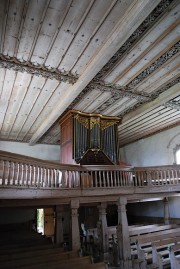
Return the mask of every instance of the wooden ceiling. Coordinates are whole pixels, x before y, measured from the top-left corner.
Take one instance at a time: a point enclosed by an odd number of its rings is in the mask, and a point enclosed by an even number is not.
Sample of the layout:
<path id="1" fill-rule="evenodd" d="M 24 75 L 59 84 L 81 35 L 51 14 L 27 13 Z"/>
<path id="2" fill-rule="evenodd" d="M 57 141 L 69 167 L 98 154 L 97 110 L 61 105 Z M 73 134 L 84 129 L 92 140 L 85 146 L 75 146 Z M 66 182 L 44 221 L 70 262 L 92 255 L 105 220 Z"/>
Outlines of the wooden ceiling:
<path id="1" fill-rule="evenodd" d="M 60 139 L 59 118 L 69 109 L 74 109 L 89 113 L 98 113 L 109 116 L 122 116 L 122 123 L 119 127 L 120 144 L 124 145 L 163 130 L 180 124 L 179 44 L 180 30 L 179 22 L 180 6 L 179 1 L 161 0 L 31 0 L 0 0 L 0 7 L 0 140 L 19 141 L 28 143 L 32 145 L 36 143 L 58 144 Z"/>

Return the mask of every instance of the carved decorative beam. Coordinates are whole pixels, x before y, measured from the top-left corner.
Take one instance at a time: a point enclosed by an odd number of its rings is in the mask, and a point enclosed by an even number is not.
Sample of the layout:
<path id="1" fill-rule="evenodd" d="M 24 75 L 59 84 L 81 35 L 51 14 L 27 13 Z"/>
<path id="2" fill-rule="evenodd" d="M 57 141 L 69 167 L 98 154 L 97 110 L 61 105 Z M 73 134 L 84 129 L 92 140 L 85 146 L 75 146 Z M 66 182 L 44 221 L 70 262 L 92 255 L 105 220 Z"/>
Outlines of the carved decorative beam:
<path id="1" fill-rule="evenodd" d="M 178 111 L 180 111 L 180 101 L 176 101 L 172 100 L 170 101 L 165 103 L 164 105 L 165 107 L 169 107 Z"/>
<path id="2" fill-rule="evenodd" d="M 92 83 L 87 87 L 90 87 L 92 89 L 97 89 L 104 92 L 105 91 L 110 91 L 112 94 L 115 93 L 119 94 L 121 98 L 124 97 L 129 97 L 131 99 L 135 99 L 141 102 L 146 102 L 154 100 L 152 96 L 141 92 L 142 93 L 138 93 L 134 92 L 127 87 L 122 87 L 115 84 L 104 84 L 103 81 L 100 85 L 100 83 Z"/>
<path id="3" fill-rule="evenodd" d="M 129 88 L 133 88 L 147 77 L 155 71 L 160 67 L 166 62 L 174 56 L 179 53 L 180 49 L 180 41 L 179 41 L 175 44 L 167 51 L 162 55 L 153 63 L 144 70 L 127 85 Z"/>
<path id="4" fill-rule="evenodd" d="M 74 84 L 77 80 L 78 78 L 68 73 L 63 73 L 59 71 L 57 70 L 59 69 L 53 69 L 49 70 L 49 69 L 43 66 L 37 66 L 30 62 L 20 62 L 17 58 L 13 57 L 11 58 L 7 56 L 1 54 L 0 57 L 0 68 L 3 68 L 16 71 L 17 72 L 27 73 L 32 75 L 41 76 L 48 79 L 55 79 L 61 82 L 67 82 L 71 84 Z"/>
<path id="5" fill-rule="evenodd" d="M 157 98 L 160 94 L 166 91 L 170 88 L 179 83 L 180 82 L 180 78 L 178 78 L 169 83 L 165 86 L 161 88 L 157 91 L 155 93 L 153 96 L 154 97 L 153 99 Z M 119 114 L 121 115 L 117 115 L 121 117 L 125 116 L 125 115 L 139 107 L 141 104 L 142 106 L 142 103 L 138 103 L 133 106 L 127 109 L 126 109 Z"/>
<path id="6" fill-rule="evenodd" d="M 129 38 L 114 55 L 101 70 L 96 76 L 93 81 L 97 81 L 102 80 L 105 75 L 117 65 L 119 61 L 127 51 L 129 51 L 135 44 L 144 34 L 149 29 L 153 26 L 156 21 L 164 14 L 171 5 L 172 4 L 176 2 L 176 0 L 162 0 L 157 6 L 150 14 L 142 23 L 139 27 Z"/>

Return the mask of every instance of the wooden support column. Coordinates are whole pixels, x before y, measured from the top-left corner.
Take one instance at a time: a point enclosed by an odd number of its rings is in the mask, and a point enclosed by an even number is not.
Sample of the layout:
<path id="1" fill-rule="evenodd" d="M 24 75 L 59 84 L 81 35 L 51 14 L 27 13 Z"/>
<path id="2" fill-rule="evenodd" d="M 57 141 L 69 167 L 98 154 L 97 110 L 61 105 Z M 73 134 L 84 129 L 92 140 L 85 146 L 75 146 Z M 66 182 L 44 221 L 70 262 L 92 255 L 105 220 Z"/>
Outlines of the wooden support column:
<path id="1" fill-rule="evenodd" d="M 108 249 L 107 240 L 107 222 L 106 213 L 107 203 L 102 203 L 98 206 L 99 212 L 99 218 L 101 230 L 101 249 L 102 253 L 106 253 Z"/>
<path id="2" fill-rule="evenodd" d="M 55 226 L 55 243 L 59 245 L 62 245 L 63 243 L 63 224 L 62 220 L 63 206 L 61 205 L 57 205 L 56 207 L 56 211 Z"/>
<path id="3" fill-rule="evenodd" d="M 164 224 L 169 224 L 169 204 L 168 199 L 166 196 L 163 201 L 164 203 Z"/>
<path id="4" fill-rule="evenodd" d="M 73 199 L 75 200 L 71 200 L 71 228 L 72 234 L 71 232 L 72 236 L 72 250 L 75 251 L 75 250 L 79 251 L 80 249 L 80 238 L 79 223 L 78 218 L 79 200 Z"/>
<path id="5" fill-rule="evenodd" d="M 126 197 L 120 197 L 117 206 L 118 204 L 118 223 L 117 230 L 118 246 L 119 252 L 120 268 L 123 269 L 132 269 L 131 252 L 130 244 L 129 231 L 127 219 L 126 208 L 127 201 Z"/>

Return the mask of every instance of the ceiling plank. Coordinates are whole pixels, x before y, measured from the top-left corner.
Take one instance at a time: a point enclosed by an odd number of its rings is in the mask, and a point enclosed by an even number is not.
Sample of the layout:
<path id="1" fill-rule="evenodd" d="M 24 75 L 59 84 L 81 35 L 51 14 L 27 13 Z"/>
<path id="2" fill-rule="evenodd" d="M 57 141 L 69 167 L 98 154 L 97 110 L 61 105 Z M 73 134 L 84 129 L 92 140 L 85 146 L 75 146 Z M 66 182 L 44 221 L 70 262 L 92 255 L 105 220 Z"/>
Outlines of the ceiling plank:
<path id="1" fill-rule="evenodd" d="M 137 1 L 133 1 L 131 5 L 124 10 L 124 14 L 119 20 L 116 24 L 112 31 L 108 34 L 103 46 L 100 47 L 89 61 L 89 63 L 82 74 L 74 85 L 69 87 L 69 90 L 65 92 L 63 97 L 60 101 L 58 105 L 52 112 L 46 120 L 34 134 L 31 139 L 29 144 L 34 145 L 59 117 L 64 111 L 78 95 L 87 85 L 92 79 L 100 70 L 114 54 L 123 44 L 144 20 L 149 14 L 157 5 L 161 0 L 145 0 L 143 1 L 139 0 Z M 128 19 L 131 18 L 131 20 Z M 121 35 L 118 34 L 121 33 Z"/>
<path id="2" fill-rule="evenodd" d="M 173 108 L 167 108 L 169 109 L 165 109 L 164 113 L 160 115 L 153 115 L 152 119 L 150 116 L 148 119 L 148 121 L 143 122 L 138 125 L 140 126 L 133 126 L 132 124 L 132 128 L 127 130 L 126 128 L 125 132 L 120 132 L 119 134 L 121 138 L 124 137 L 126 138 L 131 135 L 135 135 L 138 131 L 140 134 L 142 130 L 147 127 L 149 130 L 149 128 L 153 128 L 154 126 L 159 124 L 163 121 L 168 122 L 166 121 L 170 118 L 173 119 L 177 116 L 180 116 L 180 113 L 174 110 L 171 109 Z"/>
<path id="3" fill-rule="evenodd" d="M 14 84 L 16 79 L 16 72 L 11 72 L 8 70 L 7 69 L 4 81 L 3 88 L 1 95 L 0 102 L 0 133 L 3 127 L 4 121 L 9 105 L 13 89 Z"/>
<path id="4" fill-rule="evenodd" d="M 128 79 L 124 80 L 124 75 L 128 72 L 134 67 L 142 62 L 144 66 L 149 65 L 148 57 L 150 57 L 150 60 L 153 61 L 155 57 L 158 58 L 158 54 L 162 55 L 163 51 L 163 46 L 165 51 L 167 50 L 167 44 L 170 43 L 169 47 L 173 45 L 176 41 L 172 42 L 175 38 L 171 32 L 174 27 L 178 24 L 179 11 L 179 7 L 175 6 L 168 15 L 166 14 L 162 20 L 157 22 L 149 31 L 146 35 L 141 38 L 139 42 L 135 45 L 127 55 L 125 54 L 123 58 L 118 62 L 118 64 L 110 74 L 105 77 L 105 80 L 111 83 L 118 83 L 119 85 L 128 84 L 127 80 Z M 176 32 L 177 38 L 179 34 L 178 29 Z M 134 69 L 136 70 L 135 73 L 137 77 L 137 68 Z M 132 81 L 132 73 L 129 76 Z M 119 80 L 123 78 L 122 82 Z M 141 71 L 138 72 L 141 73 Z"/>
<path id="5" fill-rule="evenodd" d="M 120 145 L 123 146 L 127 144 L 132 143 L 136 141 L 147 137 L 153 135 L 157 133 L 180 125 L 180 117 L 178 116 L 176 117 L 170 118 L 170 119 L 164 122 L 158 124 L 154 126 L 149 129 L 143 130 L 135 135 L 136 134 L 132 134 L 134 135 L 128 138 L 122 139 L 120 139 Z"/>
<path id="6" fill-rule="evenodd" d="M 122 121 L 122 125 L 125 124 L 130 123 L 128 122 L 133 122 L 133 120 L 148 112 L 161 105 L 162 105 L 168 101 L 174 98 L 178 95 L 179 95 L 180 87 L 180 83 L 177 83 L 177 84 L 173 86 L 163 93 L 159 95 L 160 96 L 153 101 L 145 104 L 144 104 L 135 110 L 129 113 L 123 117 Z"/>

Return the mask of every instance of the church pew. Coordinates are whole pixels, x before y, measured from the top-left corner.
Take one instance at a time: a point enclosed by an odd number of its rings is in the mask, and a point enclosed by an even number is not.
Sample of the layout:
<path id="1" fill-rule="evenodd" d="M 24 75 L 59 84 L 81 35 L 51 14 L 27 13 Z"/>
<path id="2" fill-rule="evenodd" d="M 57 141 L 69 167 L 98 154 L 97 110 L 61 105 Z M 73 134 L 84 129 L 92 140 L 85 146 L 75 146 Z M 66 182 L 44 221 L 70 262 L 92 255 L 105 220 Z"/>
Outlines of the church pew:
<path id="1" fill-rule="evenodd" d="M 9 260 L 9 258 L 19 260 L 17 259 L 31 258 L 40 257 L 41 255 L 45 255 L 56 254 L 56 253 L 59 254 L 63 252 L 63 249 L 59 247 L 60 248 L 56 247 L 57 248 L 50 246 L 47 248 L 42 247 L 38 249 L 37 248 L 33 249 L 29 249 L 28 251 L 27 247 L 24 251 L 23 247 L 20 252 L 12 252 L 4 254 L 3 255 L 0 251 L 0 262 Z"/>
<path id="2" fill-rule="evenodd" d="M 154 224 L 148 225 L 138 224 L 140 225 L 135 225 L 129 226 L 129 232 L 135 233 L 136 235 L 135 231 L 137 231 L 137 234 L 139 234 L 138 231 L 142 231 L 143 228 L 144 234 L 146 231 L 155 230 L 159 228 L 157 227 L 164 229 L 163 227 L 167 225 L 158 224 Z M 88 242 L 88 237 L 91 236 L 95 238 L 98 238 L 98 235 L 97 228 L 91 228 L 86 231 L 87 236 L 87 240 Z M 116 232 L 117 226 L 109 226 L 111 227 L 107 227 L 107 232 L 109 236 L 116 235 Z M 171 226 L 167 226 L 167 228 L 170 227 L 174 228 L 173 227 L 176 225 L 169 225 Z"/>
<path id="3" fill-rule="evenodd" d="M 90 265 L 92 264 L 92 260 L 90 256 L 85 256 L 87 257 L 74 257 L 66 259 L 58 259 L 46 261 L 42 261 L 32 264 L 27 264 L 25 268 L 28 269 L 40 269 L 49 268 L 53 269 L 57 268 L 61 269 L 70 268 L 74 268 L 76 265 L 79 269 L 82 265 L 84 269 L 85 268 Z M 23 266 L 15 267 L 16 268 L 24 268 L 24 264 Z"/>
<path id="4" fill-rule="evenodd" d="M 17 268 L 35 269 L 50 269 L 48 268 L 55 269 L 78 269 L 85 269 L 83 268 L 90 269 L 106 269 L 108 268 L 106 264 L 104 262 L 100 263 L 94 263 L 96 264 L 91 263 L 91 258 L 89 257 L 78 257 L 76 258 L 72 258 L 64 260 L 60 259 L 57 261 L 50 261 L 50 260 L 45 262 L 45 261 L 41 263 L 39 262 L 33 263 L 35 264 L 29 265 L 28 263 L 29 259 L 27 262 L 27 264 L 23 265 L 16 264 L 16 262 L 14 262 L 14 264 L 13 268 Z M 7 267 L 1 267 L 3 269 Z M 11 268 L 10 266 L 9 268 Z"/>
<path id="5" fill-rule="evenodd" d="M 161 237 L 163 237 L 164 239 L 165 235 L 168 239 L 168 237 L 172 237 L 175 235 L 173 234 L 179 235 L 180 233 L 180 228 L 175 228 L 173 229 L 172 229 L 161 231 L 156 232 L 152 233 L 143 234 L 132 236 L 130 236 L 130 241 L 131 243 L 135 243 L 140 240 L 141 240 L 145 243 L 143 244 L 147 243 L 145 242 L 149 243 L 151 239 L 151 241 L 156 241 L 161 240 Z"/>
<path id="6" fill-rule="evenodd" d="M 0 249 L 0 255 L 7 255 L 16 253 L 20 253 L 24 252 L 23 253 L 31 251 L 32 251 L 47 249 L 60 247 L 56 245 L 51 243 L 49 243 L 47 244 L 31 245 L 30 246 L 24 245 L 26 246 L 18 245 L 10 245 L 8 248 L 8 246 L 5 248 Z"/>
<path id="7" fill-rule="evenodd" d="M 162 232 L 166 230 L 171 230 L 176 228 L 180 228 L 180 226 L 175 224 L 167 225 L 162 225 L 157 224 L 153 225 L 149 225 L 137 227 L 132 227 L 134 228 L 129 227 L 129 233 L 131 241 L 131 243 L 135 243 L 140 237 L 141 236 L 144 238 L 145 235 L 148 234 L 151 236 L 153 233 L 157 233 L 155 234 L 158 235 L 157 232 Z M 109 241 L 109 246 L 110 248 L 113 244 L 113 238 L 114 236 L 114 240 L 117 241 L 117 235 L 116 226 L 112 226 L 114 227 L 108 227 L 108 232 L 107 230 Z"/>
<path id="8" fill-rule="evenodd" d="M 58 269 L 56 268 L 63 269 L 108 269 L 107 263 L 106 265 L 104 262 L 100 262 L 102 263 L 97 263 L 86 265 L 86 267 L 83 266 L 85 265 L 76 264 L 72 266 L 74 267 L 69 267 L 68 265 L 65 267 L 66 266 L 60 267 L 55 268 Z"/>
<path id="9" fill-rule="evenodd" d="M 154 264 L 158 264 L 160 269 L 164 269 L 163 268 L 165 265 L 170 264 L 170 259 L 169 252 L 168 248 L 179 242 L 180 242 L 180 237 L 174 237 L 176 238 L 172 238 L 163 240 L 156 242 L 152 242 L 152 263 Z"/>
<path id="10" fill-rule="evenodd" d="M 15 258 L 11 260 L 10 258 L 8 261 L 1 261 L 0 259 L 0 268 L 3 269 L 18 268 L 23 267 L 25 268 L 30 265 L 41 263 L 53 262 L 54 260 L 58 261 L 58 260 L 60 261 L 72 258 L 78 256 L 77 251 L 67 251 L 69 252 L 53 253 L 55 254 L 51 253 L 50 254 L 46 253 L 46 255 L 41 255 L 36 257 L 24 258 L 17 259 Z"/>
<path id="11" fill-rule="evenodd" d="M 176 244 L 175 245 L 170 247 L 170 254 L 169 252 L 170 257 L 171 269 L 175 269 L 180 268 L 180 243 Z M 177 252 L 179 252 L 179 255 L 176 255 Z"/>
<path id="12" fill-rule="evenodd" d="M 165 265 L 169 265 L 170 263 L 168 247 L 178 242 L 180 242 L 180 233 L 172 235 L 170 233 L 170 238 L 169 239 L 167 234 L 155 237 L 149 238 L 142 239 L 137 242 L 137 255 L 139 262 L 143 263 L 143 266 L 141 266 L 143 269 L 146 268 L 147 263 L 151 265 L 151 268 L 156 268 L 163 269 Z"/>
<path id="13" fill-rule="evenodd" d="M 138 236 L 142 234 L 152 233 L 154 232 L 166 230 L 172 229 L 180 227 L 180 226 L 176 224 L 162 225 L 157 224 L 153 224 L 153 225 L 140 226 L 136 227 L 129 227 L 129 234 L 130 236 L 134 236 L 136 235 Z M 107 233 L 109 237 L 113 237 L 111 236 L 114 235 L 116 236 L 117 232 L 116 230 L 116 226 L 112 226 L 107 228 Z"/>
<path id="14" fill-rule="evenodd" d="M 144 234 L 158 232 L 158 231 L 162 231 L 176 228 L 180 227 L 180 226 L 175 224 L 172 224 L 168 225 L 157 225 L 159 226 L 150 225 L 143 227 L 138 227 L 133 229 L 129 229 L 129 235 L 131 236 Z"/>

